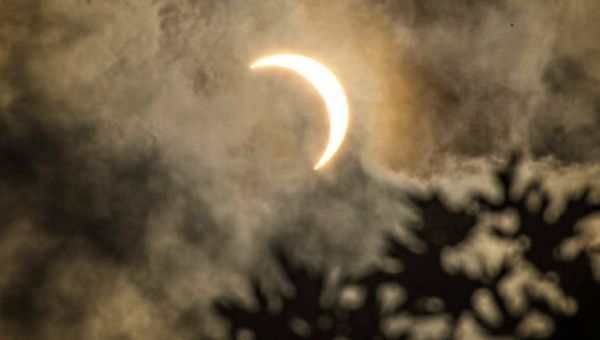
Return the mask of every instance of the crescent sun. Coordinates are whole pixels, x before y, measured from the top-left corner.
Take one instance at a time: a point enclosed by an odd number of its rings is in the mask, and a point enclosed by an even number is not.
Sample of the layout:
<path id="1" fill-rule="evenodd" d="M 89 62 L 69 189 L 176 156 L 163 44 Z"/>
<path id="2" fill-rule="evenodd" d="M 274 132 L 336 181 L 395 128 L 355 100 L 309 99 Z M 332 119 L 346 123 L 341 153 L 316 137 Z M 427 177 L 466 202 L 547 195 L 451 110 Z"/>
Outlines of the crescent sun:
<path id="1" fill-rule="evenodd" d="M 262 58 L 252 64 L 249 68 L 254 69 L 266 67 L 277 67 L 287 69 L 295 72 L 301 76 L 306 80 L 315 88 L 322 98 L 326 106 L 329 118 L 330 128 L 328 142 L 320 158 L 314 167 L 315 171 L 323 166 L 334 156 L 341 146 L 345 138 L 347 132 L 349 121 L 349 107 L 345 92 L 340 82 L 330 69 L 319 62 L 311 58 L 305 56 L 293 54 L 279 54 Z"/>

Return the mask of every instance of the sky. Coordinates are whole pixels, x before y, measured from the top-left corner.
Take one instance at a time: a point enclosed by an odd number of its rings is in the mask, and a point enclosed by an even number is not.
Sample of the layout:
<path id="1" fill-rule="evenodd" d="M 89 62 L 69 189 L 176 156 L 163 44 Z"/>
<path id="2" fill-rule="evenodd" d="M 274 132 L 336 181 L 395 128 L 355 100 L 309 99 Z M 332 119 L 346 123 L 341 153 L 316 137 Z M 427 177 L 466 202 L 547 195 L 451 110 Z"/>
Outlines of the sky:
<path id="1" fill-rule="evenodd" d="M 600 170 L 600 3 L 589 0 L 500 1 L 390 0 L 223 0 L 55 0 L 1 0 L 0 5 L 0 338 L 15 339 L 132 339 L 197 338 L 205 333 L 221 335 L 222 326 L 208 310 L 212 298 L 239 290 L 247 273 L 269 272 L 268 240 L 278 237 L 308 262 L 330 261 L 339 265 L 371 262 L 378 244 L 377 232 L 390 229 L 403 230 L 401 223 L 412 214 L 399 201 L 389 198 L 389 190 L 420 190 L 431 185 L 443 188 L 458 203 L 471 190 L 491 191 L 487 172 L 516 150 L 524 153 L 528 170 L 550 176 L 558 193 L 577 189 L 577 184 L 594 182 Z M 351 111 L 350 135 L 331 165 L 318 173 L 311 169 L 326 140 L 328 124 L 319 95 L 298 77 L 285 72 L 250 72 L 248 65 L 261 56 L 280 52 L 305 53 L 332 68 L 346 89 Z"/>

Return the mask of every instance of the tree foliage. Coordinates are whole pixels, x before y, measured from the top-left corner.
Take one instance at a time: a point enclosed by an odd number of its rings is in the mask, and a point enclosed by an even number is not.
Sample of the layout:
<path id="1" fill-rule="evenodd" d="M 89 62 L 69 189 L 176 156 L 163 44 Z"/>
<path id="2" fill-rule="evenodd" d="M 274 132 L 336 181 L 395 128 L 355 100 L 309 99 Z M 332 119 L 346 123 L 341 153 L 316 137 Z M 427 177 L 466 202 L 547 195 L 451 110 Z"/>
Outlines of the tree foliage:
<path id="1" fill-rule="evenodd" d="M 319 339 L 341 339 L 354 340 L 377 339 L 385 340 L 410 338 L 419 330 L 411 324 L 394 331 L 389 328 L 393 321 L 403 317 L 409 321 L 434 316 L 444 316 L 450 328 L 439 336 L 449 339 L 460 338 L 458 327 L 464 316 L 470 315 L 480 331 L 491 336 L 506 336 L 519 339 L 538 337 L 553 339 L 600 339 L 600 325 L 596 320 L 600 312 L 600 287 L 594 276 L 590 258 L 597 249 L 584 243 L 579 252 L 570 258 L 560 255 L 564 242 L 578 237 L 577 224 L 600 209 L 600 204 L 590 202 L 590 188 L 584 188 L 579 195 L 568 198 L 564 210 L 554 219 L 550 220 L 545 216 L 550 205 L 550 195 L 538 179 L 531 180 L 519 194 L 514 193 L 520 159 L 516 156 L 494 174 L 501 194 L 501 199 L 495 201 L 480 195 L 474 195 L 464 209 L 451 209 L 439 193 L 434 192 L 426 197 L 409 196 L 412 204 L 421 217 L 419 225 L 411 229 L 424 246 L 416 248 L 391 234 L 383 235 L 386 243 L 381 256 L 400 264 L 399 269 L 377 268 L 357 276 L 343 277 L 333 290 L 334 298 L 324 302 L 328 269 L 311 270 L 293 261 L 280 248 L 274 247 L 273 256 L 293 289 L 293 293 L 274 296 L 261 287 L 260 280 L 255 278 L 250 280 L 256 304 L 253 308 L 230 298 L 215 300 L 215 309 L 230 325 L 230 339 L 239 339 L 242 331 L 250 332 L 256 339 L 270 340 Z M 505 256 L 497 268 L 491 269 L 484 267 L 478 276 L 468 275 L 463 271 L 449 271 L 443 263 L 444 250 L 455 248 L 470 238 L 486 214 L 509 212 L 516 213 L 519 222 L 517 230 L 509 231 L 492 227 L 489 231 L 496 239 L 516 244 L 525 244 L 516 256 Z M 509 297 L 501 289 L 502 283 L 525 266 L 534 272 L 532 283 L 523 285 L 520 294 L 526 305 L 525 310 L 516 311 L 510 307 Z M 558 298 L 549 298 L 539 294 L 533 281 L 552 282 L 566 296 L 576 302 L 576 308 L 570 312 L 556 307 Z M 528 334 L 521 331 L 525 319 L 535 311 L 553 319 L 553 330 L 545 334 Z M 486 291 L 498 316 L 492 320 L 474 307 L 474 295 Z M 404 297 L 390 308 L 381 292 L 385 287 L 398 287 Z M 360 303 L 356 306 L 345 305 L 343 295 L 349 290 L 360 293 Z"/>

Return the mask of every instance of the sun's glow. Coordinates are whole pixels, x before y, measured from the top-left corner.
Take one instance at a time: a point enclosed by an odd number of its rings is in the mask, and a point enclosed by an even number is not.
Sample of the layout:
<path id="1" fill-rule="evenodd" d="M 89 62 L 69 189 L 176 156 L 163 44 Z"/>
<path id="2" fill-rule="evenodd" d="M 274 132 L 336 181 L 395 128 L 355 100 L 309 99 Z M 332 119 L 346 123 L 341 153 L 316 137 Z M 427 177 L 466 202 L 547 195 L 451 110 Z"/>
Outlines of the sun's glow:
<path id="1" fill-rule="evenodd" d="M 348 102 L 343 87 L 335 75 L 327 67 L 315 60 L 304 56 L 293 54 L 279 54 L 261 58 L 249 67 L 252 69 L 267 67 L 277 67 L 291 70 L 297 73 L 307 80 L 317 91 L 323 99 L 327 109 L 330 125 L 328 143 L 319 160 L 313 168 L 316 170 L 322 167 L 334 156 L 341 146 L 345 138 L 349 123 L 349 109 Z"/>

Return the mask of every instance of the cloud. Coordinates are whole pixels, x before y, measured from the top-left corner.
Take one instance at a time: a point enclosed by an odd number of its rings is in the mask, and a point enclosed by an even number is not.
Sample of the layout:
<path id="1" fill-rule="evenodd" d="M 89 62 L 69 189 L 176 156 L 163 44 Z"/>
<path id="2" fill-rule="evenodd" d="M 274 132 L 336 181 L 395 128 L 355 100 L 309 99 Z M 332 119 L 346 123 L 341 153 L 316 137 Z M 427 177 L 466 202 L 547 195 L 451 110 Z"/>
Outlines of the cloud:
<path id="1" fill-rule="evenodd" d="M 90 339 L 196 337 L 205 332 L 219 332 L 219 325 L 206 309 L 212 296 L 240 287 L 238 273 L 260 268 L 267 240 L 277 236 L 302 253 L 340 263 L 371 262 L 379 230 L 396 227 L 411 213 L 390 195 L 391 187 L 414 187 L 428 180 L 462 192 L 482 183 L 482 177 L 470 177 L 518 146 L 546 164 L 586 168 L 582 176 L 588 179 L 599 154 L 596 143 L 598 122 L 597 6 L 586 2 L 585 10 L 565 2 L 502 2 L 386 1 L 141 1 L 135 2 L 66 0 L 50 2 L 13 0 L 0 4 L 0 119 L 0 268 L 0 337 L 49 339 L 71 337 Z M 281 50 L 302 52 L 320 58 L 333 68 L 346 86 L 352 106 L 351 136 L 332 173 L 315 174 L 311 168 L 325 140 L 326 124 L 318 97 L 300 80 L 288 74 L 250 74 L 248 63 L 264 54 Z"/>

